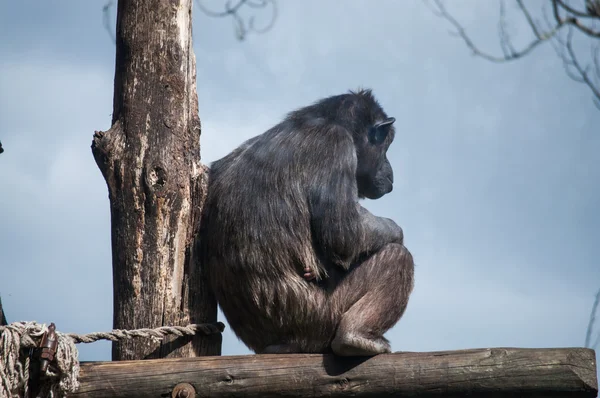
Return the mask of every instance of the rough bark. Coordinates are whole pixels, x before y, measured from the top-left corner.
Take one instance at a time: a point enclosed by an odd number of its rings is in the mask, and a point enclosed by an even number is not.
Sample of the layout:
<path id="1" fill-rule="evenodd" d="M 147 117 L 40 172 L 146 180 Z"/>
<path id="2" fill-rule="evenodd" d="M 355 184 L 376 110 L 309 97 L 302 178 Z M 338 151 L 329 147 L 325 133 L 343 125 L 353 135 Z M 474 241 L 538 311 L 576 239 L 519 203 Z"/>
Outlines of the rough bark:
<path id="1" fill-rule="evenodd" d="M 123 397 L 168 397 L 178 383 L 188 383 L 196 390 L 187 396 L 236 397 L 315 397 L 336 396 L 380 397 L 387 396 L 452 397 L 596 397 L 598 389 L 594 351 L 580 348 L 538 349 L 495 348 L 423 353 L 401 353 L 381 355 L 369 358 L 342 358 L 329 355 L 259 355 L 157 360 L 137 362 L 82 363 L 80 377 L 81 387 L 75 396 L 88 398 L 116 396 Z"/>
<path id="2" fill-rule="evenodd" d="M 199 268 L 194 250 L 195 233 L 198 229 L 206 187 L 205 167 L 200 162 L 200 125 L 196 87 L 196 70 L 192 42 L 191 0 L 118 0 L 116 39 L 116 61 L 112 127 L 106 132 L 96 132 L 92 145 L 93 155 L 107 183 L 110 201 L 114 298 L 114 328 L 129 329 L 216 321 L 217 311 L 216 303 Z M 143 338 L 113 343 L 113 360 L 119 360 L 220 354 L 221 335 L 210 337 L 182 338 L 161 344 Z"/>

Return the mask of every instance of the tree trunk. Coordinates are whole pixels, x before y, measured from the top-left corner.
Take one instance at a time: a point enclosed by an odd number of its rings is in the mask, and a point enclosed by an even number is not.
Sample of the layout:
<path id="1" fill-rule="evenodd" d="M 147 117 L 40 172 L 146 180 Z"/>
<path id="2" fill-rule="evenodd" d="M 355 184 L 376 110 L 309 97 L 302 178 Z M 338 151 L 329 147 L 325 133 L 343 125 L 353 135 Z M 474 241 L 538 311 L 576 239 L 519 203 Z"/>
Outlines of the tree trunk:
<path id="1" fill-rule="evenodd" d="M 112 126 L 107 132 L 96 132 L 92 145 L 92 153 L 108 185 L 111 213 L 114 302 L 113 328 L 129 329 L 216 321 L 217 310 L 216 302 L 200 269 L 194 243 L 206 190 L 206 168 L 200 163 L 200 125 L 196 87 L 196 69 L 192 43 L 191 0 L 118 0 L 116 38 L 116 62 Z M 113 343 L 112 360 L 125 360 L 164 357 L 180 357 L 204 355 L 220 355 L 221 335 L 172 339 L 160 344 L 147 339 L 137 339 Z"/>

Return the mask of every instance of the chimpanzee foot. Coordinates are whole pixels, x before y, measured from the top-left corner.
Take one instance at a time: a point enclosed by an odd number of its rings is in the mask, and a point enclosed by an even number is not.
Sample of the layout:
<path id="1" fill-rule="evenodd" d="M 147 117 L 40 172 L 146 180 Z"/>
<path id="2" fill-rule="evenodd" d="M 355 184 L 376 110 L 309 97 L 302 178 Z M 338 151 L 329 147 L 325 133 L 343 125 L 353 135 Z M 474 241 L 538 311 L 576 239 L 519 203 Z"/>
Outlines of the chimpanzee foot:
<path id="1" fill-rule="evenodd" d="M 384 337 L 373 339 L 367 338 L 354 333 L 337 333 L 331 345 L 331 347 L 334 353 L 339 356 L 373 356 L 379 354 L 392 352 L 389 342 Z"/>
<path id="2" fill-rule="evenodd" d="M 301 352 L 301 351 L 297 345 L 291 344 L 278 344 L 276 345 L 270 345 L 265 348 L 262 352 L 259 353 L 264 354 L 280 354 L 293 353 L 297 353 Z"/>

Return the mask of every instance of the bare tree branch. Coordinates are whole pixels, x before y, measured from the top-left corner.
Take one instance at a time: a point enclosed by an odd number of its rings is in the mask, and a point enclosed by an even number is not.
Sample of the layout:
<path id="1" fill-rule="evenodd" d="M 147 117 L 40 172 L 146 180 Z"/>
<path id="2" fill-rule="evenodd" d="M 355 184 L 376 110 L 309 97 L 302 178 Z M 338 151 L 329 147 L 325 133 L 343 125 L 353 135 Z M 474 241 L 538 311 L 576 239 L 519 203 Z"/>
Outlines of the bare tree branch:
<path id="1" fill-rule="evenodd" d="M 524 56 L 531 52 L 532 50 L 544 41 L 550 39 L 557 31 L 551 31 L 543 34 L 538 38 L 532 41 L 521 50 L 510 53 L 503 56 L 495 56 L 480 50 L 474 43 L 467 34 L 464 28 L 452 15 L 447 12 L 442 0 L 433 0 L 437 9 L 431 9 L 435 14 L 445 19 L 451 23 L 457 31 L 458 34 L 473 53 L 472 54 L 496 63 L 503 63 L 515 60 Z"/>
<path id="2" fill-rule="evenodd" d="M 108 33 L 113 43 L 116 43 L 116 39 L 114 29 L 111 23 L 111 16 L 110 11 L 113 6 L 114 6 L 114 1 L 116 0 L 108 0 L 106 4 L 104 5 L 102 10 L 103 18 L 103 25 L 105 29 Z"/>
<path id="3" fill-rule="evenodd" d="M 600 0 L 586 0 L 586 10 L 576 9 L 564 0 L 548 0 L 552 6 L 552 18 L 548 18 L 544 11 L 546 26 L 541 26 L 535 19 L 523 0 L 515 0 L 521 13 L 526 20 L 533 34 L 533 39 L 519 49 L 515 49 L 507 29 L 504 0 L 500 0 L 500 14 L 498 26 L 500 47 L 503 55 L 497 56 L 480 50 L 466 32 L 465 28 L 447 11 L 443 0 L 432 0 L 433 5 L 429 4 L 428 0 L 424 0 L 426 5 L 431 9 L 434 14 L 448 21 L 456 29 L 455 35 L 459 36 L 474 55 L 496 63 L 510 62 L 521 58 L 527 55 L 544 42 L 550 42 L 563 62 L 567 75 L 576 81 L 586 84 L 592 92 L 594 104 L 600 109 L 600 52 L 599 48 L 600 30 L 596 22 L 600 22 Z M 573 35 L 576 31 L 593 40 L 590 66 L 585 64 L 575 50 Z M 561 38 L 560 33 L 567 30 L 566 38 Z"/>
<path id="4" fill-rule="evenodd" d="M 600 304 L 600 290 L 597 291 L 590 315 L 590 316 L 586 333 L 585 343 L 585 347 L 595 349 L 600 342 L 600 331 L 598 331 L 593 345 L 590 345 L 594 326 L 596 319 L 596 315 L 598 308 Z"/>
<path id="5" fill-rule="evenodd" d="M 273 27 L 278 15 L 277 5 L 276 0 L 238 0 L 233 6 L 231 0 L 225 2 L 224 11 L 213 11 L 209 9 L 203 4 L 203 0 L 197 0 L 196 2 L 201 11 L 207 16 L 219 18 L 231 17 L 234 25 L 234 29 L 238 40 L 243 41 L 249 33 L 253 32 L 260 34 L 265 33 Z M 268 24 L 261 28 L 256 28 L 254 16 L 249 17 L 247 23 L 241 15 L 241 9 L 245 6 L 254 9 L 265 9 L 271 6 L 272 10 L 271 18 Z"/>
<path id="6" fill-rule="evenodd" d="M 569 29 L 567 42 L 565 46 L 567 50 L 571 64 L 575 69 L 582 82 L 586 83 L 592 91 L 595 97 L 595 102 L 596 106 L 600 109 L 600 88 L 594 84 L 596 82 L 593 82 L 589 74 L 590 70 L 590 66 L 583 67 L 579 62 L 575 52 L 573 48 L 572 39 L 572 29 Z"/>
<path id="7" fill-rule="evenodd" d="M 594 29 L 587 26 L 578 19 L 572 16 L 568 16 L 563 19 L 560 15 L 560 8 L 564 3 L 559 0 L 552 0 L 554 13 L 555 18 L 557 25 L 561 26 L 568 25 L 572 25 L 576 27 L 584 33 L 592 37 L 600 38 L 600 32 Z M 590 18 L 598 18 L 597 16 L 593 15 L 589 15 Z M 562 8 L 566 11 L 568 9 Z"/>
<path id="8" fill-rule="evenodd" d="M 517 0 L 517 2 L 521 10 L 525 16 L 529 25 L 533 32 L 535 36 L 538 40 L 543 40 L 543 36 L 537 26 L 532 16 L 525 6 L 522 0 Z"/>
<path id="9" fill-rule="evenodd" d="M 588 8 L 588 10 L 586 11 L 579 11 L 573 8 L 561 0 L 558 0 L 555 2 L 568 12 L 578 17 L 585 18 L 596 18 L 599 16 L 596 14 Z M 588 1 L 592 6 L 594 5 L 594 1 Z"/>
<path id="10" fill-rule="evenodd" d="M 224 6 L 224 11 L 212 11 L 203 4 L 203 0 L 196 0 L 196 4 L 203 13 L 209 17 L 220 18 L 231 17 L 233 22 L 235 34 L 238 40 L 243 41 L 249 33 L 255 33 L 260 34 L 268 32 L 274 25 L 278 15 L 277 3 L 276 0 L 239 0 L 233 5 L 231 0 L 226 0 Z M 253 15 L 246 21 L 241 15 L 241 11 L 244 6 L 251 9 L 265 9 L 270 6 L 272 8 L 270 21 L 262 28 L 255 27 L 255 19 Z M 103 25 L 114 43 L 115 39 L 114 27 L 111 22 L 111 10 L 115 4 L 115 0 L 108 0 L 103 7 Z"/>
<path id="11" fill-rule="evenodd" d="M 513 46 L 509 35 L 507 29 L 506 15 L 505 8 L 505 0 L 500 0 L 500 16 L 498 24 L 498 28 L 501 48 L 504 54 L 504 57 L 508 57 L 516 53 L 516 51 Z"/>

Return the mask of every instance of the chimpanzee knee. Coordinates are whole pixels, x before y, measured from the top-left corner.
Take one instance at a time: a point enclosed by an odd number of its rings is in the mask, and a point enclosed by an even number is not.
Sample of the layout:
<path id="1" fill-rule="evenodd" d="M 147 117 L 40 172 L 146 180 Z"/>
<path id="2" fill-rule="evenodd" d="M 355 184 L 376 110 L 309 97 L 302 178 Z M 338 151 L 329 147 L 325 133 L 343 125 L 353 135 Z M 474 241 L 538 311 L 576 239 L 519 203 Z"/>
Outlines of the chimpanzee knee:
<path id="1" fill-rule="evenodd" d="M 341 305 L 347 308 L 342 316 L 332 344 L 332 349 L 339 355 L 373 355 L 390 351 L 389 343 L 383 336 L 403 315 L 414 285 L 414 266 L 412 255 L 403 245 L 394 243 L 387 245 L 380 251 L 352 270 L 340 285 L 341 289 L 336 295 Z"/>

